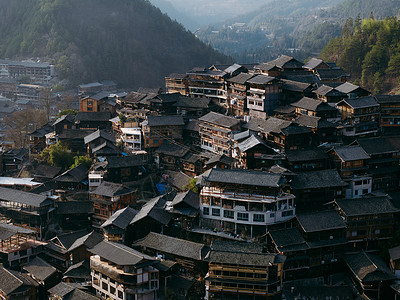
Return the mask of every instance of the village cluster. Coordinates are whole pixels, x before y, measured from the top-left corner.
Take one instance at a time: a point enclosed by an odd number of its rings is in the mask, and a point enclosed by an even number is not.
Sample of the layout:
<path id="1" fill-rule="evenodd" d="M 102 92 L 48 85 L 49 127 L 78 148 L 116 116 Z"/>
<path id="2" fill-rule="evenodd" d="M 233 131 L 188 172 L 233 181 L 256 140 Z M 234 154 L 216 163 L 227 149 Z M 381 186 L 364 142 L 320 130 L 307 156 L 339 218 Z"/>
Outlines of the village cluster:
<path id="1" fill-rule="evenodd" d="M 165 78 L 165 88 L 141 88 L 134 92 L 118 91 L 114 82 L 80 84 L 77 111 L 64 115 L 27 134 L 27 148 L 20 149 L 4 144 L 0 156 L 0 246 L 0 299 L 11 299 L 210 299 L 323 299 L 394 299 L 400 295 L 400 218 L 400 134 L 400 95 L 373 95 L 370 91 L 348 82 L 350 75 L 334 64 L 313 58 L 305 64 L 292 57 L 283 55 L 267 63 L 247 65 L 214 65 L 208 68 L 195 68 L 184 74 L 172 74 Z M 68 169 L 45 164 L 39 159 L 44 150 L 59 143 L 70 152 L 91 157 L 91 167 L 81 164 Z M 31 178 L 21 177 L 28 171 Z"/>

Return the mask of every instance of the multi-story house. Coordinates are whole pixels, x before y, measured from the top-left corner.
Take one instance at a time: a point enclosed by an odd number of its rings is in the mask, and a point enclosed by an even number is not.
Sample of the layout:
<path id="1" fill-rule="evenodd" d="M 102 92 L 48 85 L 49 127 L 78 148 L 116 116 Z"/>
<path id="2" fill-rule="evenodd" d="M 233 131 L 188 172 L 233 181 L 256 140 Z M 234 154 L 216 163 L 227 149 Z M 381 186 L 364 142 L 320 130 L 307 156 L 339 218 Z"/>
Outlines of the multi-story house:
<path id="1" fill-rule="evenodd" d="M 372 177 L 369 173 L 367 162 L 371 157 L 366 153 L 362 147 L 358 146 L 342 146 L 340 147 L 335 147 L 328 151 L 328 152 L 333 164 L 338 170 L 344 181 L 348 183 L 348 186 L 346 190 L 346 198 L 356 198 L 372 192 Z"/>
<path id="2" fill-rule="evenodd" d="M 325 102 L 315 99 L 304 97 L 297 102 L 290 105 L 295 106 L 295 111 L 297 115 L 303 115 L 316 117 L 320 117 L 326 119 L 336 119 L 338 116 L 338 110 L 334 107 Z"/>
<path id="3" fill-rule="evenodd" d="M 29 61 L 7 61 L 7 69 L 10 77 L 15 78 L 20 78 L 24 76 L 28 76 L 35 81 L 41 82 L 50 80 L 54 73 L 54 65 L 50 65 L 49 63 L 44 62 L 44 63 Z"/>
<path id="4" fill-rule="evenodd" d="M 158 299 L 157 293 L 159 288 L 159 271 L 153 267 L 157 262 L 156 258 L 151 257 L 126 246 L 106 241 L 102 241 L 89 251 L 94 254 L 90 258 L 90 263 L 92 282 L 92 287 L 96 290 L 96 294 L 104 299 L 130 299 L 134 300 L 145 299 Z"/>
<path id="5" fill-rule="evenodd" d="M 249 86 L 248 80 L 256 75 L 245 73 L 240 74 L 227 80 L 228 84 L 228 97 L 230 108 L 230 113 L 235 116 L 239 116 L 244 117 L 244 115 L 247 110 L 247 93 Z"/>
<path id="6" fill-rule="evenodd" d="M 212 70 L 208 69 L 196 68 L 191 71 L 187 73 L 188 77 L 189 84 L 188 88 L 189 90 L 189 96 L 194 97 L 206 97 L 212 99 L 215 103 L 224 108 L 228 109 L 227 94 L 226 87 L 226 83 L 225 79 L 230 75 L 223 71 Z"/>
<path id="7" fill-rule="evenodd" d="M 90 193 L 90 199 L 93 203 L 94 214 L 92 218 L 94 224 L 99 226 L 115 213 L 118 210 L 134 204 L 134 202 L 137 198 L 137 190 L 129 188 L 121 184 L 112 183 L 103 181 L 101 184 Z"/>
<path id="8" fill-rule="evenodd" d="M 347 82 L 344 83 L 336 87 L 335 89 L 340 92 L 344 93 L 347 97 L 348 98 L 352 98 L 365 97 L 370 95 L 371 93 L 367 90 L 364 89 L 357 85 Z"/>
<path id="9" fill-rule="evenodd" d="M 265 117 L 265 115 L 273 115 L 273 110 L 279 106 L 283 96 L 282 91 L 283 83 L 279 80 L 274 77 L 263 75 L 256 75 L 256 76 L 248 80 L 249 87 L 247 99 L 247 107 L 249 110 L 250 115 L 257 116 Z"/>
<path id="10" fill-rule="evenodd" d="M 378 133 L 379 127 L 380 112 L 379 110 L 380 106 L 373 97 L 369 96 L 368 97 L 345 99 L 341 101 L 336 104 L 337 108 L 341 111 L 342 125 L 342 133 L 344 137 L 351 138 L 358 137 L 375 135 Z"/>
<path id="11" fill-rule="evenodd" d="M 380 106 L 380 111 L 381 115 L 380 120 L 380 125 L 382 132 L 386 132 L 391 130 L 400 128 L 400 95 L 376 95 L 375 98 L 377 102 Z"/>
<path id="12" fill-rule="evenodd" d="M 348 96 L 344 93 L 339 91 L 334 88 L 327 85 L 322 85 L 317 89 L 312 92 L 318 97 L 316 98 L 322 101 L 330 103 L 336 103 L 345 98 Z"/>
<path id="13" fill-rule="evenodd" d="M 387 195 L 383 196 L 370 196 L 354 199 L 339 199 L 335 200 L 336 205 L 339 212 L 342 215 L 347 226 L 346 238 L 350 241 L 355 249 L 361 247 L 366 250 L 379 248 L 380 241 L 390 239 L 393 235 L 396 216 L 399 212 L 399 209 L 395 208 Z"/>
<path id="14" fill-rule="evenodd" d="M 97 112 L 101 111 L 100 107 L 101 103 L 108 99 L 110 92 L 105 91 L 101 91 L 101 92 L 95 94 L 91 96 L 87 96 L 85 97 L 80 99 L 79 104 L 79 111 L 82 112 Z"/>
<path id="15" fill-rule="evenodd" d="M 0 187 L 0 209 L 2 214 L 13 221 L 14 224 L 22 225 L 23 227 L 31 229 L 37 232 L 39 237 L 42 238 L 44 230 L 49 223 L 50 218 L 52 217 L 54 206 L 54 197 L 30 193 L 8 188 Z"/>
<path id="16" fill-rule="evenodd" d="M 142 122 L 142 129 L 144 140 L 144 148 L 156 148 L 162 145 L 165 140 L 173 140 L 178 142 L 183 139 L 183 131 L 184 121 L 181 115 L 174 115 L 170 116 L 148 116 L 146 121 Z"/>
<path id="17" fill-rule="evenodd" d="M 121 135 L 121 139 L 123 144 L 124 151 L 130 153 L 137 151 L 141 151 L 142 149 L 142 133 L 141 128 L 136 127 L 138 128 L 122 128 L 120 129 L 122 133 Z"/>
<path id="18" fill-rule="evenodd" d="M 182 95 L 186 96 L 188 93 L 188 84 L 187 75 L 185 74 L 181 74 L 173 73 L 166 77 L 165 78 L 166 93 L 179 93 Z"/>
<path id="19" fill-rule="evenodd" d="M 283 268 L 286 257 L 279 254 L 269 253 L 265 253 L 262 246 L 246 243 L 226 241 L 213 241 L 211 245 L 211 249 L 208 255 L 209 267 L 209 271 L 205 279 L 206 289 L 206 294 L 205 299 L 280 299 L 282 291 Z"/>
<path id="20" fill-rule="evenodd" d="M 285 178 L 281 175 L 256 171 L 237 169 L 230 170 L 226 169 L 211 169 L 210 173 L 203 178 L 205 184 L 201 191 L 200 196 L 201 224 L 210 228 L 217 228 L 237 235 L 241 235 L 251 237 L 260 236 L 266 233 L 266 228 L 271 225 L 286 221 L 294 217 L 295 213 L 294 195 L 282 191 Z"/>
<path id="21" fill-rule="evenodd" d="M 201 148 L 205 150 L 219 154 L 225 154 L 230 156 L 232 151 L 230 143 L 230 135 L 240 130 L 240 120 L 232 117 L 227 116 L 213 112 L 211 112 L 206 115 L 200 118 L 199 129 L 200 134 L 201 138 Z"/>

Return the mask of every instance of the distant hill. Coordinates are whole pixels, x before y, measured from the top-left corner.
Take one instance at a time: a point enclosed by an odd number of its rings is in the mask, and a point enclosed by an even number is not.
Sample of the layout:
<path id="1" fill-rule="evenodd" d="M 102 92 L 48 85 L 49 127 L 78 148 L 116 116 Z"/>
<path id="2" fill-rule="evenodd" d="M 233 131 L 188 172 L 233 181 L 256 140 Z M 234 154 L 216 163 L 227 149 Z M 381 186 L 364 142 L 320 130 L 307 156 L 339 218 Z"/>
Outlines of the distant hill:
<path id="1" fill-rule="evenodd" d="M 342 27 L 348 18 L 368 18 L 372 12 L 373 16 L 379 19 L 400 14 L 400 1 L 395 0 L 287 0 L 275 0 L 259 9 L 202 29 L 197 32 L 197 36 L 223 53 L 231 55 L 237 60 L 246 62 L 267 60 L 281 53 L 287 53 L 293 49 L 301 49 L 295 55 L 298 59 L 303 59 L 309 56 L 318 54 L 331 38 L 341 34 Z M 246 23 L 246 27 L 238 28 L 231 25 L 238 22 Z"/>
<path id="2" fill-rule="evenodd" d="M 24 58 L 39 57 L 53 62 L 62 77 L 69 79 L 74 84 L 96 80 L 109 79 L 118 82 L 120 86 L 135 88 L 141 86 L 147 87 L 162 86 L 164 76 L 174 72 L 183 72 L 194 66 L 206 66 L 216 63 L 230 63 L 231 59 L 217 52 L 199 40 L 191 33 L 187 31 L 178 23 L 172 20 L 145 0 L 0 0 L 0 58 Z"/>

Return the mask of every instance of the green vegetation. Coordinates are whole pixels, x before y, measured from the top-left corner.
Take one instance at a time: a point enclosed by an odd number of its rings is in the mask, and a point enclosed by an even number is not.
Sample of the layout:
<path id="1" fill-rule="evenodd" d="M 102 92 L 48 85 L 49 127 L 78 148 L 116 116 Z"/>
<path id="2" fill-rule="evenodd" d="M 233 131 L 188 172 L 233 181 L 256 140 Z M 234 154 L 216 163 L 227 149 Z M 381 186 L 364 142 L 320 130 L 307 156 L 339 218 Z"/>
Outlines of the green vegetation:
<path id="1" fill-rule="evenodd" d="M 76 167 L 80 165 L 81 164 L 83 164 L 86 168 L 90 169 L 90 168 L 92 164 L 92 159 L 86 156 L 81 156 L 77 155 L 79 156 L 74 156 L 74 162 L 69 168 L 71 169 Z"/>
<path id="2" fill-rule="evenodd" d="M 377 93 L 386 92 L 398 86 L 400 73 L 400 21 L 393 17 L 388 17 L 383 20 L 367 19 L 361 20 L 357 18 L 354 22 L 351 18 L 347 20 L 340 37 L 332 39 L 326 47 L 322 50 L 321 57 L 327 61 L 335 61 L 341 67 L 352 74 L 352 79 L 358 79 L 361 84 L 366 87 Z"/>
<path id="3" fill-rule="evenodd" d="M 156 85 L 163 86 L 163 77 L 173 72 L 183 72 L 194 66 L 205 66 L 217 63 L 230 63 L 230 59 L 207 46 L 176 22 L 172 21 L 146 0 L 37 0 L 22 0 L 16 1 L 0 0 L 0 57 L 15 58 L 40 57 L 53 63 L 61 77 L 69 79 L 70 83 L 75 84 L 105 79 L 114 80 L 121 86 L 135 88 L 140 86 L 151 87 Z"/>
<path id="4" fill-rule="evenodd" d="M 199 193 L 199 190 L 197 186 L 196 185 L 197 180 L 196 178 L 192 178 L 189 183 L 188 185 L 182 187 L 184 191 L 192 190 L 193 192 L 198 193 Z"/>
<path id="5" fill-rule="evenodd" d="M 58 113 L 57 118 L 59 118 L 64 115 L 72 114 L 76 115 L 77 113 L 77 111 L 72 109 L 66 109 Z"/>
<path id="6" fill-rule="evenodd" d="M 43 151 L 40 155 L 41 160 L 48 164 L 48 165 L 60 167 L 63 169 L 68 169 L 71 165 L 75 163 L 74 157 L 72 153 L 68 151 L 66 147 L 61 144 L 61 142 L 57 142 L 59 143 L 52 145 L 44 150 Z"/>

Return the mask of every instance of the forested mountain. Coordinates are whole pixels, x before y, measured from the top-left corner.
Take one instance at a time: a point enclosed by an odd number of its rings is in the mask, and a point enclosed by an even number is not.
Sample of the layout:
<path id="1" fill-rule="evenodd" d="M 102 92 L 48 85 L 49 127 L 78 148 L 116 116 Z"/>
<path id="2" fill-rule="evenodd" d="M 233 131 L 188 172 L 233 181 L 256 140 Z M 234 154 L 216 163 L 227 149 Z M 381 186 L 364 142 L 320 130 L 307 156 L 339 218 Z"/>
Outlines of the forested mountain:
<path id="1" fill-rule="evenodd" d="M 130 87 L 162 85 L 164 76 L 173 72 L 182 72 L 194 66 L 207 66 L 217 62 L 222 63 L 230 62 L 230 59 L 207 46 L 186 30 L 178 23 L 172 20 L 145 0 L 5 0 L 0 0 L 0 58 L 23 58 L 38 57 L 54 62 L 60 75 L 75 83 L 106 79 L 114 80 L 122 86 Z"/>
<path id="2" fill-rule="evenodd" d="M 387 92 L 399 86 L 400 68 L 400 21 L 393 17 L 389 17 L 383 20 L 367 19 L 348 19 L 343 29 L 343 34 L 339 37 L 332 39 L 326 47 L 322 50 L 321 56 L 324 60 L 337 62 L 337 64 L 347 71 L 352 74 L 352 78 L 359 82 L 364 86 L 372 90 L 376 93 Z"/>
<path id="3" fill-rule="evenodd" d="M 299 50 L 296 55 L 299 59 L 318 54 L 331 38 L 340 35 L 343 25 L 348 18 L 368 18 L 372 12 L 375 18 L 380 19 L 390 16 L 397 16 L 400 11 L 400 1 L 396 0 L 334 0 L 330 1 L 304 0 L 292 0 L 282 1 L 273 1 L 262 8 L 246 14 L 200 30 L 197 34 L 200 38 L 222 52 L 233 56 L 240 61 L 265 61 L 280 53 L 290 53 L 290 48 Z M 247 23 L 240 28 L 232 25 L 239 22 Z"/>

